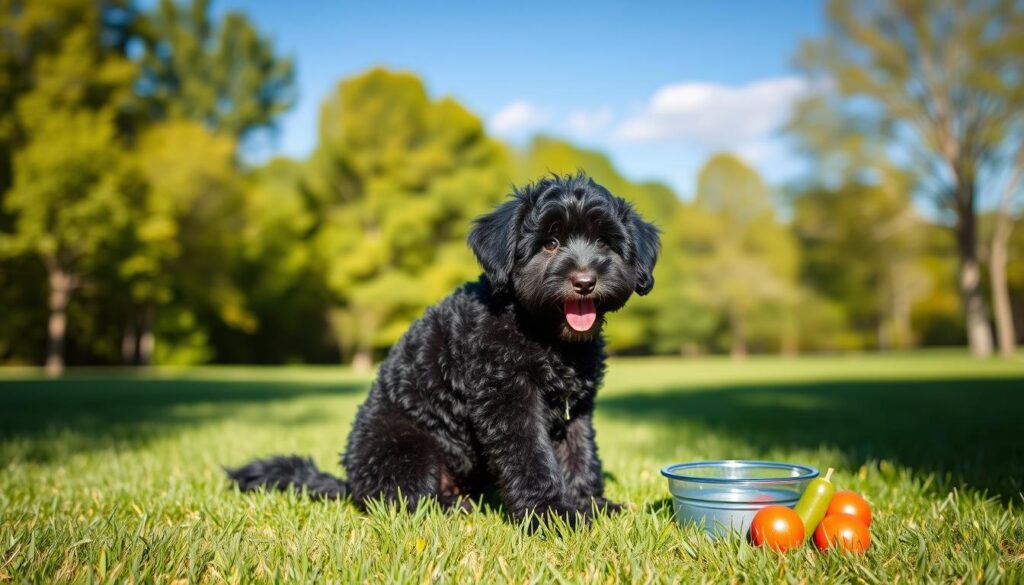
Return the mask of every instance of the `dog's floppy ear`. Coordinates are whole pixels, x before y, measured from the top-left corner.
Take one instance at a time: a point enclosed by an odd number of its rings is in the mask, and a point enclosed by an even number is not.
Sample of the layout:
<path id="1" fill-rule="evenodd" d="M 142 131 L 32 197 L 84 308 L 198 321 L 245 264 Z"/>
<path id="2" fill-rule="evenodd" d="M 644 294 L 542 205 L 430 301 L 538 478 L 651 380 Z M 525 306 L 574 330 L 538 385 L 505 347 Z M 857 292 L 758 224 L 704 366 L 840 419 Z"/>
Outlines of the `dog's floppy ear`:
<path id="1" fill-rule="evenodd" d="M 510 286 L 515 259 L 515 251 L 517 243 L 517 228 L 520 218 L 520 210 L 523 203 L 519 196 L 513 196 L 513 198 L 503 203 L 492 212 L 477 218 L 468 238 L 468 242 L 482 267 L 495 292 L 504 291 Z"/>
<path id="2" fill-rule="evenodd" d="M 627 204 L 626 219 L 632 242 L 632 260 L 636 274 L 635 291 L 641 296 L 649 293 L 654 285 L 653 271 L 660 248 L 659 228 L 645 221 L 631 206 Z"/>

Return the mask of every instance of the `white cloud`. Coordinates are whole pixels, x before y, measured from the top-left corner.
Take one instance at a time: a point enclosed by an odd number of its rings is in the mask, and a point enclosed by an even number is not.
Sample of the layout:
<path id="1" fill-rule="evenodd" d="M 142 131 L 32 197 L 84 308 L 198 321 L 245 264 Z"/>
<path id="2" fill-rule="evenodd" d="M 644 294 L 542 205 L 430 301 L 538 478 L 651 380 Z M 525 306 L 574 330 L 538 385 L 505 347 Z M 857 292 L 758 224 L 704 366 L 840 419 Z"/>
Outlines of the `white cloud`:
<path id="1" fill-rule="evenodd" d="M 613 120 L 613 113 L 611 107 L 603 107 L 591 110 L 575 110 L 569 113 L 565 121 L 565 126 L 571 134 L 581 137 L 591 137 L 602 132 L 610 126 Z"/>
<path id="2" fill-rule="evenodd" d="M 749 141 L 738 146 L 735 150 L 735 154 L 750 164 L 757 166 L 769 163 L 774 159 L 785 155 L 785 150 L 783 146 L 779 141 L 775 140 L 760 139 Z"/>
<path id="3" fill-rule="evenodd" d="M 679 141 L 695 147 L 711 150 L 725 149 L 746 150 L 750 154 L 763 148 L 764 140 L 784 123 L 794 103 L 808 93 L 810 88 L 807 82 L 797 77 L 781 77 L 762 80 L 739 86 L 730 86 L 714 83 L 690 82 L 667 85 L 656 91 L 642 112 L 622 122 L 614 131 L 615 138 L 621 142 L 644 143 Z"/>
<path id="4" fill-rule="evenodd" d="M 521 134 L 537 130 L 550 120 L 550 115 L 529 101 L 521 100 L 510 103 L 503 107 L 490 118 L 489 124 L 492 131 L 496 134 L 505 136 Z"/>

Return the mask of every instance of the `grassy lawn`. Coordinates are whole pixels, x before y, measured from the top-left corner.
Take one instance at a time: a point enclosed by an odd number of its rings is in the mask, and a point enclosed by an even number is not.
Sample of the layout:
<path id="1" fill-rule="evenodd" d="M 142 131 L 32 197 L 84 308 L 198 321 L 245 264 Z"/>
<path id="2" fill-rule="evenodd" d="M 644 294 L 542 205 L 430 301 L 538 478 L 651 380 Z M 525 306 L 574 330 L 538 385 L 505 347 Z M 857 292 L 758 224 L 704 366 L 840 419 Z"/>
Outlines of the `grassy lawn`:
<path id="1" fill-rule="evenodd" d="M 346 503 L 315 503 L 291 494 L 242 495 L 229 488 L 219 467 L 276 452 L 310 453 L 325 469 L 338 473 L 337 455 L 370 379 L 336 368 L 254 368 L 157 371 L 145 376 L 114 372 L 78 372 L 61 381 L 44 381 L 32 371 L 0 371 L 0 581 L 66 582 L 216 582 L 227 581 L 388 582 L 762 581 L 847 582 L 998 581 L 1024 583 L 1024 438 L 1024 360 L 975 362 L 956 352 L 843 358 L 757 359 L 738 365 L 722 360 L 613 360 L 598 408 L 598 441 L 606 468 L 608 496 L 632 506 L 623 516 L 598 519 L 590 529 L 529 534 L 490 509 L 467 515 L 423 509 L 412 515 L 385 508 L 363 515 Z M 838 487 L 861 492 L 873 505 L 872 547 L 865 557 L 824 556 L 809 548 L 780 555 L 736 541 L 709 543 L 697 529 L 675 526 L 660 468 L 669 462 L 714 458 L 762 458 L 836 467 Z"/>

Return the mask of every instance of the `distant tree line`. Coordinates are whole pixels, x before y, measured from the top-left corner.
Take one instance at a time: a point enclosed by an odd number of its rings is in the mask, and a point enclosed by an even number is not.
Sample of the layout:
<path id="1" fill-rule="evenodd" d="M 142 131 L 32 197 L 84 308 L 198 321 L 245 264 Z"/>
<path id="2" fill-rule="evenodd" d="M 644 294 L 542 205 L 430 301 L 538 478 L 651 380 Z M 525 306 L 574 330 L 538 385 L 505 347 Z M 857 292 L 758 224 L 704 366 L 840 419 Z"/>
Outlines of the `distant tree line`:
<path id="1" fill-rule="evenodd" d="M 1023 163 L 1022 16 L 1013 2 L 897 2 L 871 8 L 841 0 L 830 3 L 827 37 L 804 46 L 798 62 L 820 90 L 797 108 L 787 129 L 812 169 L 799 182 L 774 189 L 738 157 L 722 152 L 706 162 L 691 193 L 677 194 L 661 183 L 629 181 L 600 153 L 543 135 L 516 149 L 490 137 L 480 119 L 452 98 L 435 98 L 414 74 L 375 69 L 342 81 L 322 102 L 317 146 L 306 160 L 279 158 L 254 166 L 243 155 L 295 101 L 294 64 L 239 12 L 215 21 L 205 0 L 182 4 L 166 0 L 145 11 L 127 0 L 4 0 L 0 30 L 0 362 L 43 363 L 56 375 L 65 364 L 138 364 L 344 362 L 366 367 L 390 347 L 423 309 L 480 272 L 464 241 L 471 220 L 503 199 L 513 184 L 582 168 L 661 226 L 664 246 L 653 292 L 609 319 L 609 349 L 620 354 L 671 354 L 834 351 L 960 344 L 967 341 L 978 356 L 992 352 L 993 326 L 1003 353 L 1012 354 L 1024 317 L 1024 244 L 1019 207 Z M 979 206 L 982 192 L 995 192 L 990 209 Z M 921 213 L 914 200 L 933 202 L 934 213 Z"/>

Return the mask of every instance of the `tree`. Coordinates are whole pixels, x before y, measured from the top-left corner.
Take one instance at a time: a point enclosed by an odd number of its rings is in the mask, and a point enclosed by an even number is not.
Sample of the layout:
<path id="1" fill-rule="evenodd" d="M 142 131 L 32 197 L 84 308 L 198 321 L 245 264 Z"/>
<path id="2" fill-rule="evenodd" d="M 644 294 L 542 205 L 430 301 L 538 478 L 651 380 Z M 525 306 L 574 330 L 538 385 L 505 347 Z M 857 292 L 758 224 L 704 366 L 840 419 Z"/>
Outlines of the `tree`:
<path id="1" fill-rule="evenodd" d="M 23 142 L 24 138 L 17 106 L 19 99 L 33 88 L 37 80 L 37 61 L 42 57 L 51 57 L 62 49 L 65 36 L 84 25 L 101 29 L 101 35 L 96 40 L 102 43 L 105 50 L 122 54 L 131 37 L 136 15 L 134 8 L 125 0 L 0 0 L 0 100 L 0 195 L 9 188 L 13 177 L 11 164 L 13 153 Z"/>
<path id="2" fill-rule="evenodd" d="M 442 298 L 455 286 L 480 274 L 478 267 L 464 240 L 472 219 L 494 206 L 508 190 L 507 160 L 504 148 L 486 136 L 481 121 L 449 97 L 431 101 L 421 81 L 413 75 L 376 69 L 341 83 L 322 105 L 319 146 L 310 160 L 305 188 L 310 197 L 314 215 L 323 219 L 316 229 L 316 247 L 328 288 L 334 293 L 337 305 L 332 318 L 343 355 L 362 367 L 369 366 L 372 350 L 393 344 L 413 319 L 429 304 Z"/>
<path id="3" fill-rule="evenodd" d="M 244 307 L 243 296 L 231 282 L 230 272 L 237 250 L 237 242 L 242 221 L 239 178 L 233 162 L 235 143 L 231 137 L 216 134 L 192 121 L 168 121 L 150 127 L 138 138 L 133 162 L 143 193 L 133 207 L 131 249 L 122 264 L 121 275 L 128 283 L 132 301 L 136 304 L 136 314 L 127 316 L 125 346 L 129 357 L 137 347 L 137 364 L 148 365 L 153 362 L 156 341 L 155 328 L 158 307 L 189 299 L 192 315 L 198 306 L 210 306 L 221 319 L 233 326 L 249 330 L 257 325 Z"/>
<path id="4" fill-rule="evenodd" d="M 991 243 L 989 263 L 990 283 L 996 327 L 998 345 L 1001 355 L 1012 358 L 1016 349 L 1016 336 L 1007 273 L 1010 243 L 1013 227 L 1013 207 L 1014 199 L 1024 177 L 1024 145 L 1021 145 L 1009 177 L 1003 189 L 996 217 Z"/>
<path id="5" fill-rule="evenodd" d="M 810 286 L 845 306 L 851 325 L 864 337 L 876 337 L 875 345 L 882 348 L 907 347 L 915 341 L 911 329 L 911 312 L 913 304 L 925 291 L 927 280 L 920 267 L 920 221 L 901 195 L 899 183 L 868 184 L 852 182 L 833 188 L 822 186 L 809 187 L 798 194 L 794 203 L 793 228 L 804 251 L 803 278 Z"/>
<path id="6" fill-rule="evenodd" d="M 811 73 L 826 77 L 860 114 L 877 119 L 880 128 L 888 128 L 889 143 L 912 160 L 928 191 L 954 216 L 959 263 L 958 281 L 971 351 L 976 356 L 990 355 L 992 343 L 982 290 L 978 251 L 976 211 L 980 177 L 1008 138 L 1024 108 L 1009 98 L 1008 84 L 1019 83 L 1018 69 L 1024 49 L 1019 41 L 1022 28 L 1022 14 L 1014 0 L 980 0 L 976 2 L 907 0 L 863 3 L 850 0 L 832 0 L 827 11 L 831 28 L 826 38 L 804 46 L 801 60 Z M 856 104 L 856 98 L 866 98 L 866 103 Z"/>
<path id="7" fill-rule="evenodd" d="M 5 210 L 15 218 L 12 231 L 2 235 L 2 250 L 9 255 L 31 253 L 41 260 L 47 272 L 49 317 L 48 328 L 47 373 L 58 376 L 63 370 L 68 304 L 84 273 L 122 229 L 127 215 L 124 151 L 118 131 L 117 118 L 130 99 L 130 82 L 135 70 L 127 60 L 104 49 L 99 38 L 101 31 L 95 14 L 81 18 L 79 26 L 65 35 L 56 54 L 40 57 L 35 65 L 33 88 L 17 100 L 17 113 L 25 141 L 14 153 L 14 182 L 4 201 Z"/>
<path id="8" fill-rule="evenodd" d="M 179 6 L 174 0 L 161 0 L 159 7 L 144 15 L 138 27 L 144 47 L 136 89 L 149 108 L 148 115 L 154 119 L 184 119 L 193 120 L 243 141 L 255 130 L 271 126 L 279 115 L 290 109 L 295 100 L 294 69 L 291 60 L 275 54 L 271 41 L 257 31 L 241 12 L 228 12 L 219 25 L 211 21 L 208 0 L 193 0 L 188 7 Z"/>
<path id="9" fill-rule="evenodd" d="M 164 0 L 150 12 L 144 13 L 135 27 L 143 47 L 135 89 L 144 105 L 136 147 L 135 166 L 147 190 L 135 216 L 135 243 L 122 269 L 135 304 L 126 320 L 124 349 L 130 360 L 145 365 L 153 361 L 156 335 L 156 307 L 177 300 L 164 323 L 177 332 L 165 328 L 165 350 L 174 351 L 173 337 L 192 347 L 177 353 L 176 361 L 208 358 L 207 334 L 199 316 L 204 313 L 220 324 L 250 332 L 257 326 L 254 316 L 244 308 L 245 298 L 231 280 L 239 252 L 242 211 L 240 174 L 233 161 L 237 146 L 257 129 L 269 127 L 294 102 L 294 78 L 292 62 L 275 54 L 271 42 L 257 31 L 241 13 L 229 12 L 219 24 L 212 21 L 207 0 L 194 0 L 185 8 L 170 0 Z M 194 324 L 182 330 L 183 321 Z"/>
<path id="10" fill-rule="evenodd" d="M 338 358 L 327 318 L 333 299 L 325 284 L 315 252 L 315 228 L 317 221 L 301 185 L 305 167 L 301 161 L 277 157 L 248 175 L 244 186 L 243 225 L 240 235 L 240 252 L 232 280 L 245 294 L 246 310 L 253 315 L 257 328 L 249 331 L 236 327 L 211 327 L 211 341 L 218 359 L 238 363 L 337 362 Z"/>
<path id="11" fill-rule="evenodd" d="M 1024 215 L 1018 213 L 1014 219 L 1010 237 L 1008 259 L 1006 268 L 1007 282 L 1015 330 L 1019 339 L 1020 332 L 1024 331 Z"/>
<path id="12" fill-rule="evenodd" d="M 777 315 L 783 313 L 779 309 L 792 304 L 796 296 L 797 253 L 795 243 L 778 222 L 766 187 L 758 174 L 735 156 L 721 153 L 712 157 L 699 172 L 696 198 L 677 231 L 678 245 L 689 255 L 692 271 L 696 276 L 693 294 L 703 302 L 721 311 L 728 326 L 730 353 L 735 358 L 746 357 L 751 336 L 751 318 L 766 309 Z M 781 335 L 783 322 L 777 321 L 770 329 Z M 776 339 L 782 346 L 786 340 Z"/>
<path id="13" fill-rule="evenodd" d="M 850 343 L 856 346 L 868 345 L 867 338 L 875 336 L 878 348 L 905 347 L 912 343 L 911 318 L 912 303 L 922 294 L 926 278 L 920 269 L 920 220 L 911 207 L 912 175 L 892 162 L 878 131 L 855 126 L 841 114 L 834 92 L 824 91 L 800 103 L 787 127 L 802 155 L 810 161 L 809 173 L 795 190 L 792 203 L 792 227 L 803 251 L 802 278 L 804 282 L 845 308 L 848 321 L 860 339 Z"/>
<path id="14" fill-rule="evenodd" d="M 105 0 L 98 2 L 91 0 L 2 0 L 0 4 L 0 233 L 13 232 L 16 219 L 4 203 L 13 181 L 13 153 L 24 147 L 27 136 L 19 115 L 18 102 L 35 87 L 39 59 L 52 57 L 61 50 L 65 38 L 85 22 L 101 29 L 104 49 L 121 54 L 129 36 L 134 16 L 133 7 L 122 0 Z M 37 301 L 47 297 L 48 283 L 38 257 L 22 254 L 13 256 L 0 254 L 0 305 L 7 309 L 0 312 L 0 357 L 22 363 L 42 362 L 46 347 L 47 309 Z"/>

